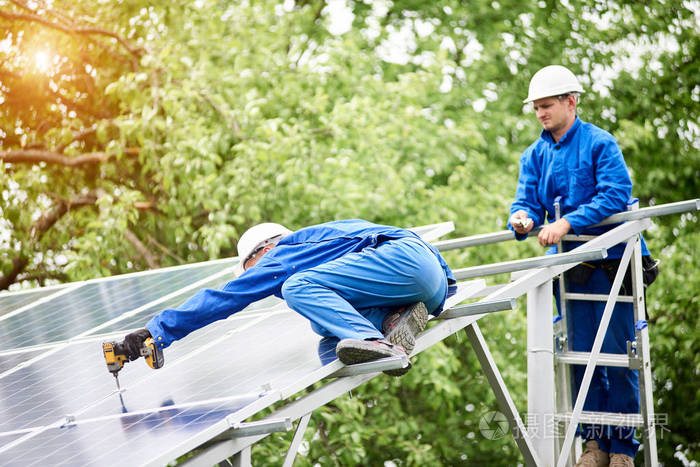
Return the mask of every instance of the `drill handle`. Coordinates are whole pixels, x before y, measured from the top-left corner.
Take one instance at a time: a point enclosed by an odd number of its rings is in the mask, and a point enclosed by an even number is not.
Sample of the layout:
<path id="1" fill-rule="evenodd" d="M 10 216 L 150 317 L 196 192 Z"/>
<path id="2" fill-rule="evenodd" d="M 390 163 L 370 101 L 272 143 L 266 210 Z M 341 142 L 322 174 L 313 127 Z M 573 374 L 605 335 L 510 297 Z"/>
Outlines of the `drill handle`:
<path id="1" fill-rule="evenodd" d="M 155 340 L 151 337 L 146 339 L 141 350 L 141 355 L 145 357 L 147 364 L 153 369 L 157 369 L 161 368 L 164 364 L 164 358 L 162 349 L 159 348 Z"/>

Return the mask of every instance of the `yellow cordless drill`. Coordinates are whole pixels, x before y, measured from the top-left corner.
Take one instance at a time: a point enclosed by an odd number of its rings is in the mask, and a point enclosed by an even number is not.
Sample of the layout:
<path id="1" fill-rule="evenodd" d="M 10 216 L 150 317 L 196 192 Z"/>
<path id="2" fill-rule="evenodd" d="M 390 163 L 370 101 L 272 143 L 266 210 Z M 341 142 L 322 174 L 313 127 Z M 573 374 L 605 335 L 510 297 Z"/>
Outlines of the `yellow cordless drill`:
<path id="1" fill-rule="evenodd" d="M 118 377 L 118 373 L 123 367 L 125 362 L 129 361 L 126 350 L 123 344 L 116 342 L 103 342 L 103 351 L 108 370 L 115 376 L 118 391 L 120 388 Z M 145 357 L 147 363 L 151 368 L 156 369 L 161 368 L 164 363 L 164 358 L 162 350 L 156 344 L 153 338 L 147 338 L 144 342 L 140 350 L 141 356 Z"/>

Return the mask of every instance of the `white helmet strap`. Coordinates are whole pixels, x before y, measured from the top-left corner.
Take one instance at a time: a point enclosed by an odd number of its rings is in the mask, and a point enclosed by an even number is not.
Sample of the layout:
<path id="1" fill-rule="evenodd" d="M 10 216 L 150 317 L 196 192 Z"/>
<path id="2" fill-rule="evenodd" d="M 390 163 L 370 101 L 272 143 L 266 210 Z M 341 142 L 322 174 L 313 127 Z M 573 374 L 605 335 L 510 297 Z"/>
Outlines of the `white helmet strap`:
<path id="1" fill-rule="evenodd" d="M 263 241 L 253 249 L 251 253 L 244 259 L 243 258 L 242 264 L 245 264 L 248 260 L 254 256 L 261 250 L 267 246 L 272 244 L 276 244 L 283 238 L 282 234 L 275 236 L 270 238 Z"/>

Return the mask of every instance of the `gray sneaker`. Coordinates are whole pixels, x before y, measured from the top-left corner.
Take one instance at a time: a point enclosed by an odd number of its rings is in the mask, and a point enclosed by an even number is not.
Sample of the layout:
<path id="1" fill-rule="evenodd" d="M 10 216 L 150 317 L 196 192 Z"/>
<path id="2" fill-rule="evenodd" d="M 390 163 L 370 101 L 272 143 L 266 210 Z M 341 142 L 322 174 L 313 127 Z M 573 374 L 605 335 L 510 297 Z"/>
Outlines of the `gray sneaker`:
<path id="1" fill-rule="evenodd" d="M 391 343 L 385 339 L 372 340 L 350 339 L 344 339 L 339 342 L 336 348 L 336 355 L 341 362 L 347 365 L 358 364 L 390 357 L 404 356 L 406 353 L 404 349 Z M 386 374 L 393 376 L 400 376 L 406 373 L 411 368 L 410 361 L 408 367 L 385 371 Z"/>
<path id="2" fill-rule="evenodd" d="M 396 313 L 387 316 L 384 320 L 382 330 L 386 339 L 393 344 L 402 347 L 409 355 L 414 350 L 417 335 L 422 332 L 426 325 L 428 320 L 428 312 L 425 306 L 422 302 L 418 302 L 404 308 Z"/>

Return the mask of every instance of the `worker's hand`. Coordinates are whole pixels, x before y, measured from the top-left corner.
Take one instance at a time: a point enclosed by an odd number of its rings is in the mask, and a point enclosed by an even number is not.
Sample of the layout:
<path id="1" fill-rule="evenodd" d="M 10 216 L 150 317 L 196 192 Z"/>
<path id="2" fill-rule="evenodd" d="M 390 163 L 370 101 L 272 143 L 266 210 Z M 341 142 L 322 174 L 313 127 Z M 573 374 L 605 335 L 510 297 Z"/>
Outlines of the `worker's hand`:
<path id="1" fill-rule="evenodd" d="M 148 329 L 143 328 L 125 336 L 123 343 L 123 346 L 130 361 L 133 361 L 141 357 L 140 351 L 143 346 L 146 339 L 152 337 Z"/>
<path id="2" fill-rule="evenodd" d="M 519 210 L 511 216 L 509 221 L 510 223 L 518 234 L 526 234 L 531 231 L 534 226 L 534 222 L 528 216 L 527 212 L 524 210 Z"/>
<path id="3" fill-rule="evenodd" d="M 543 227 L 538 236 L 539 245 L 546 246 L 556 244 L 560 241 L 561 237 L 568 233 L 572 227 L 564 217 L 552 223 Z"/>

